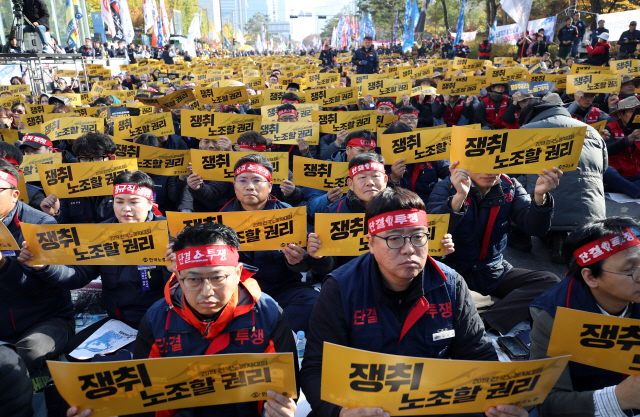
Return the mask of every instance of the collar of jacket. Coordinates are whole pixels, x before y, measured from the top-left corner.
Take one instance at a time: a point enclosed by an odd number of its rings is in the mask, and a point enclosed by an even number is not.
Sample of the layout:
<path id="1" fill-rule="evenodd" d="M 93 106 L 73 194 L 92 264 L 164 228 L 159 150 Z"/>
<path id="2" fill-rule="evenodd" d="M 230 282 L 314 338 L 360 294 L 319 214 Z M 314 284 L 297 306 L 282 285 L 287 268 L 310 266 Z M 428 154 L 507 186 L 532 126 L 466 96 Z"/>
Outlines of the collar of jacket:
<path id="1" fill-rule="evenodd" d="M 8 228 L 14 220 L 18 211 L 18 207 L 21 203 L 19 200 L 14 207 L 2 220 L 3 224 Z"/>
<path id="2" fill-rule="evenodd" d="M 365 213 L 366 210 L 360 199 L 359 199 L 351 189 L 349 189 L 347 193 L 347 199 L 346 201 L 349 208 L 353 213 Z"/>
<path id="3" fill-rule="evenodd" d="M 488 191 L 484 196 L 475 186 L 471 187 L 469 192 L 472 198 L 477 205 L 479 205 L 484 202 L 484 206 L 488 206 L 491 207 L 501 205 L 503 204 L 504 194 L 502 183 L 502 177 L 499 177 L 497 181 Z"/>
<path id="4" fill-rule="evenodd" d="M 402 305 L 411 305 L 413 304 L 424 295 L 424 270 L 419 273 L 419 275 L 414 278 L 405 291 L 394 291 L 388 288 L 384 284 L 384 279 L 375 258 L 372 258 L 374 279 L 376 290 L 376 297 L 379 302 L 392 307 Z"/>

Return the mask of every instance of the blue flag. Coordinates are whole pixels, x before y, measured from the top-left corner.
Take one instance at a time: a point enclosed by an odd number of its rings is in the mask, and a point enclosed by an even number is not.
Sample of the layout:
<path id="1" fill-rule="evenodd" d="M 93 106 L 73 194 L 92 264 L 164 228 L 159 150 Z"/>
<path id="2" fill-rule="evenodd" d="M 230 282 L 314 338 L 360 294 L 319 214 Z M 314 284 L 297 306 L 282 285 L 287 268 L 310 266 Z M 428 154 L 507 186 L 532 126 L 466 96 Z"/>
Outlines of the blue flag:
<path id="1" fill-rule="evenodd" d="M 489 38 L 489 43 L 493 43 L 496 31 L 497 31 L 497 13 L 491 30 Z"/>
<path id="2" fill-rule="evenodd" d="M 413 47 L 414 41 L 414 37 L 412 13 L 412 7 L 411 0 L 406 0 L 405 11 L 403 25 L 402 51 L 405 52 Z"/>
<path id="3" fill-rule="evenodd" d="M 393 39 L 392 41 L 394 45 L 395 45 L 397 38 L 398 24 L 399 10 L 397 10 L 396 13 L 395 24 L 393 32 Z"/>
<path id="4" fill-rule="evenodd" d="M 420 14 L 420 11 L 417 5 L 417 4 L 416 0 L 413 0 L 412 13 L 413 24 L 412 29 L 415 31 L 419 18 Z"/>
<path id="5" fill-rule="evenodd" d="M 463 0 L 458 22 L 457 24 L 457 28 L 456 37 L 454 41 L 454 45 L 458 45 L 459 42 L 462 37 L 463 30 L 464 26 L 464 22 L 465 8 L 466 0 Z"/>

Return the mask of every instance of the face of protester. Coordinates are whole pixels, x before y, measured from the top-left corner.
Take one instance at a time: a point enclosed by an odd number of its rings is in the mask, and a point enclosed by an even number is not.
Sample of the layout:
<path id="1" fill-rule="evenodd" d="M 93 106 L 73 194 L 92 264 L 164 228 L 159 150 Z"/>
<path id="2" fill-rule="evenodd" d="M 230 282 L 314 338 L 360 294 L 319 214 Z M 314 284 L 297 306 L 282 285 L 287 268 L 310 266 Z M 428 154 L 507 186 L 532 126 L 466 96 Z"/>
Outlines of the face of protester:
<path id="1" fill-rule="evenodd" d="M 389 115 L 393 115 L 394 113 L 394 111 L 392 107 L 386 104 L 382 104 L 377 108 L 377 112 L 378 114 Z"/>
<path id="2" fill-rule="evenodd" d="M 631 108 L 621 112 L 619 114 L 620 119 L 622 120 L 625 125 L 627 124 L 633 115 L 635 108 Z"/>
<path id="3" fill-rule="evenodd" d="M 410 243 L 410 239 L 405 239 L 404 244 L 400 249 L 390 249 L 385 241 L 382 237 L 388 237 L 393 235 L 410 236 L 416 233 L 427 233 L 427 227 L 421 226 L 403 228 L 393 229 L 378 233 L 375 237 L 367 235 L 371 254 L 374 256 L 382 274 L 387 286 L 395 291 L 406 289 L 413 278 L 415 278 L 424 269 L 428 256 L 428 243 L 420 247 L 415 247 Z"/>
<path id="4" fill-rule="evenodd" d="M 595 96 L 595 94 L 591 93 L 584 93 L 584 94 L 580 99 L 578 105 L 583 109 L 588 109 L 592 104 L 594 100 Z"/>
<path id="5" fill-rule="evenodd" d="M 413 129 L 417 129 L 418 119 L 414 114 L 410 113 L 407 113 L 409 114 L 404 114 L 397 119 L 401 122 L 406 124 Z"/>
<path id="6" fill-rule="evenodd" d="M 11 184 L 3 180 L 0 180 L 0 219 L 4 218 L 5 216 L 11 212 L 17 203 L 20 192 L 16 189 L 12 188 Z"/>
<path id="7" fill-rule="evenodd" d="M 470 173 L 470 178 L 479 189 L 487 189 L 493 186 L 498 181 L 500 174 L 482 174 Z"/>
<path id="8" fill-rule="evenodd" d="M 270 182 L 264 177 L 255 173 L 245 172 L 235 177 L 234 186 L 236 196 L 242 204 L 244 209 L 248 211 L 259 210 L 263 208 L 267 201 L 272 188 L 272 182 Z"/>
<path id="9" fill-rule="evenodd" d="M 571 19 L 567 19 L 566 22 L 566 27 L 571 27 L 572 23 L 572 20 Z"/>
<path id="10" fill-rule="evenodd" d="M 356 146 L 358 147 L 346 147 L 346 150 L 345 150 L 347 162 L 350 162 L 353 157 L 362 153 L 373 152 L 375 152 L 375 149 L 368 147 Z"/>
<path id="11" fill-rule="evenodd" d="M 25 145 L 23 151 L 25 155 L 35 155 L 53 153 L 53 149 L 51 147 L 45 146 L 41 146 L 37 149 L 27 145 Z"/>
<path id="12" fill-rule="evenodd" d="M 49 99 L 49 97 L 44 95 L 43 94 L 40 98 L 40 104 L 43 105 L 48 105 Z"/>
<path id="13" fill-rule="evenodd" d="M 606 23 L 602 20 L 598 22 L 598 27 L 600 28 L 604 28 L 604 23 Z"/>
<path id="14" fill-rule="evenodd" d="M 242 268 L 241 264 L 237 267 L 231 266 L 205 266 L 190 268 L 182 270 L 178 273 L 180 284 L 185 298 L 188 304 L 197 312 L 203 316 L 207 316 L 215 314 L 222 310 L 229 302 L 237 288 Z M 196 286 L 198 281 L 202 278 L 213 278 L 212 281 L 224 282 L 223 286 L 219 288 L 214 288 L 208 279 L 204 279 L 200 290 L 188 290 L 185 281 L 193 280 L 190 285 Z"/>
<path id="15" fill-rule="evenodd" d="M 363 45 L 365 49 L 367 49 L 371 48 L 372 42 L 372 41 L 368 39 L 364 39 L 363 41 Z"/>
<path id="16" fill-rule="evenodd" d="M 289 113 L 287 113 L 280 116 L 278 118 L 278 122 L 298 122 L 298 118 L 297 115 Z"/>
<path id="17" fill-rule="evenodd" d="M 628 82 L 621 85 L 620 89 L 620 93 L 623 94 L 630 95 L 634 94 L 635 90 L 635 85 L 633 81 L 632 82 Z"/>
<path id="18" fill-rule="evenodd" d="M 217 150 L 216 145 L 217 140 L 204 138 L 200 140 L 199 145 L 199 149 L 202 150 L 215 151 Z"/>
<path id="19" fill-rule="evenodd" d="M 277 85 L 278 81 L 277 77 L 270 77 L 270 83 L 276 83 Z"/>
<path id="20" fill-rule="evenodd" d="M 503 85 L 499 84 L 492 87 L 492 91 L 498 93 L 503 93 L 506 91 L 506 87 Z"/>
<path id="21" fill-rule="evenodd" d="M 357 174 L 353 179 L 349 178 L 347 180 L 347 184 L 349 187 L 365 206 L 386 187 L 388 179 L 384 173 L 377 171 L 365 171 Z"/>
<path id="22" fill-rule="evenodd" d="M 85 41 L 85 45 L 87 48 L 91 48 L 92 42 L 91 44 L 91 40 L 87 39 Z"/>
<path id="23" fill-rule="evenodd" d="M 120 194 L 115 197 L 113 206 L 115 215 L 120 223 L 137 223 L 144 222 L 147 218 L 149 212 L 152 207 L 152 201 L 149 200 L 140 196 L 129 194 Z"/>

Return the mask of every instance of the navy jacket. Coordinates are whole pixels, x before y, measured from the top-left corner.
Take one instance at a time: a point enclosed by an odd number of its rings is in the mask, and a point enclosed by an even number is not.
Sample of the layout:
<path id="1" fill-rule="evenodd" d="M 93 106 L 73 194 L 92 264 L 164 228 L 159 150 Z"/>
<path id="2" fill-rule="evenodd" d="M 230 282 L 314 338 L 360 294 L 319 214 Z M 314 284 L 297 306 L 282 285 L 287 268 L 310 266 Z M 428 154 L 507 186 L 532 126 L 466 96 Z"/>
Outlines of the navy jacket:
<path id="1" fill-rule="evenodd" d="M 406 166 L 405 174 L 400 181 L 400 187 L 416 192 L 421 197 L 424 202 L 428 201 L 432 191 L 439 179 L 443 179 L 449 176 L 449 160 L 435 161 L 410 164 Z"/>
<path id="2" fill-rule="evenodd" d="M 60 288 L 71 289 L 82 288 L 96 278 L 101 277 L 102 289 L 101 306 L 106 311 L 110 318 L 120 320 L 132 327 L 137 329 L 141 320 L 148 308 L 163 297 L 163 288 L 171 275 L 165 266 L 149 266 L 145 269 L 150 289 L 143 289 L 141 272 L 136 265 L 50 265 L 35 273 L 39 279 L 49 284 Z M 157 216 L 150 212 L 147 221 L 159 221 L 166 220 L 165 216 Z M 102 223 L 117 223 L 117 218 L 114 217 Z"/>
<path id="3" fill-rule="evenodd" d="M 56 287 L 39 279 L 35 274 L 35 270 L 23 266 L 15 260 L 20 251 L 2 253 L 6 263 L 0 270 L 0 340 L 13 341 L 32 326 L 51 318 L 73 319 L 74 313 L 69 290 Z M 19 223 L 40 224 L 56 224 L 54 218 L 19 201 L 14 208 L 2 221 L 11 233 L 20 247 L 24 240 Z"/>
<path id="4" fill-rule="evenodd" d="M 558 41 L 572 41 L 572 43 L 565 45 L 560 43 L 560 46 L 568 46 L 573 45 L 573 43 L 578 37 L 578 29 L 574 26 L 567 27 L 565 24 L 560 29 L 558 33 Z"/>
<path id="5" fill-rule="evenodd" d="M 113 196 L 98 196 L 96 197 L 88 197 L 66 198 L 60 199 L 59 223 L 64 224 L 96 223 L 100 223 L 110 218 L 115 216 L 113 209 Z"/>
<path id="6" fill-rule="evenodd" d="M 379 66 L 379 61 L 378 56 L 374 47 L 373 46 L 367 50 L 363 47 L 360 48 L 354 52 L 352 60 L 352 64 L 356 67 L 356 74 L 373 74 L 378 72 Z M 359 62 L 362 61 L 362 64 Z"/>
<path id="7" fill-rule="evenodd" d="M 460 212 L 455 212 L 451 207 L 451 201 L 458 191 L 453 187 L 450 177 L 436 184 L 427 204 L 427 212 L 434 214 L 450 214 L 449 232 L 453 237 L 457 250 L 443 259 L 444 263 L 458 271 L 465 279 L 470 289 L 485 295 L 491 294 L 499 285 L 502 279 L 512 267 L 502 256 L 507 242 L 507 236 L 511 228 L 511 221 L 515 222 L 526 234 L 534 236 L 543 236 L 549 231 L 553 212 L 553 198 L 547 193 L 547 202 L 540 208 L 515 179 L 502 175 L 499 182 L 491 188 L 483 199 L 477 188 L 472 186 Z M 485 242 L 485 233 L 490 233 L 490 238 Z"/>
<path id="8" fill-rule="evenodd" d="M 626 40 L 640 40 L 640 31 L 635 29 L 633 33 L 628 30 L 622 33 L 618 42 L 618 44 L 620 47 L 620 52 L 631 53 L 635 51 L 637 47 L 638 43 L 634 42 L 625 43 Z"/>

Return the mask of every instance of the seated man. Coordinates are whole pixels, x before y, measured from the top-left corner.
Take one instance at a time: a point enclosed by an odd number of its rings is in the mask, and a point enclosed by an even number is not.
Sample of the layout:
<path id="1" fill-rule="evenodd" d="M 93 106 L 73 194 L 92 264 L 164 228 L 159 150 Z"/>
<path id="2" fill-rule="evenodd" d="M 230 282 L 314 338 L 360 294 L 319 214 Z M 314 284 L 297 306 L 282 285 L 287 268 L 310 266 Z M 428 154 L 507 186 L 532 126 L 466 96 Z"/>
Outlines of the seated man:
<path id="1" fill-rule="evenodd" d="M 504 114 L 508 107 L 511 101 L 506 92 L 508 88 L 507 83 L 497 82 L 491 84 L 487 87 L 488 95 L 480 99 L 479 103 L 475 110 L 475 122 L 480 123 L 483 129 L 506 129 L 506 124 L 503 119 Z"/>
<path id="2" fill-rule="evenodd" d="M 474 101 L 477 102 L 476 96 L 467 96 L 451 95 L 445 94 L 433 99 L 432 106 L 432 112 L 434 120 L 434 125 L 463 126 L 472 123 L 474 119 Z"/>
<path id="3" fill-rule="evenodd" d="M 174 272 L 166 286 L 165 297 L 154 304 L 143 317 L 136 341 L 134 359 L 241 353 L 291 353 L 297 363 L 296 347 L 291 328 L 282 310 L 272 298 L 265 294 L 239 261 L 239 239 L 235 231 L 227 226 L 213 223 L 205 223 L 190 227 L 186 227 L 176 238 L 170 258 Z M 184 409 L 177 415 L 204 416 L 235 416 L 260 417 L 264 415 L 271 417 L 293 417 L 297 407 L 294 400 L 276 392 L 268 391 L 269 400 Z M 177 333 L 181 335 L 181 344 L 173 344 L 173 349 L 166 349 L 167 341 Z M 248 330 L 253 343 L 245 343 L 239 334 Z M 196 253 L 213 253 L 219 254 L 196 259 Z M 73 416 L 80 411 L 75 406 L 66 415 Z M 159 413 L 163 415 L 176 415 L 177 410 L 170 410 L 174 413 Z M 78 416 L 87 416 L 85 409 Z"/>
<path id="4" fill-rule="evenodd" d="M 611 113 L 611 117 L 620 117 L 607 125 L 605 129 L 609 134 L 609 139 L 606 140 L 607 144 L 608 160 L 609 165 L 604 175 L 604 182 L 615 191 L 627 194 L 633 198 L 640 198 L 640 166 L 638 159 L 640 152 L 638 145 L 640 138 L 640 129 L 631 130 L 628 125 L 636 108 L 640 106 L 640 100 L 634 96 L 622 100 L 618 104 L 618 109 Z"/>
<path id="5" fill-rule="evenodd" d="M 368 240 L 370 251 L 332 272 L 325 281 L 311 318 L 301 376 L 301 385 L 315 416 L 384 416 L 381 408 L 343 408 L 321 400 L 321 383 L 323 342 L 380 353 L 429 358 L 497 361 L 497 354 L 486 334 L 464 279 L 452 269 L 428 256 L 429 235 L 427 217 L 424 204 L 417 194 L 401 188 L 387 188 L 378 194 L 367 207 L 365 221 L 369 226 Z M 364 325 L 354 325 L 353 318 L 355 311 L 364 308 L 375 309 L 378 320 Z M 450 330 L 455 336 L 434 341 L 432 334 Z M 383 219 L 389 216 L 405 219 L 402 223 L 386 224 Z M 425 314 L 430 304 L 438 305 L 439 314 Z M 527 415 L 522 409 L 518 415 Z M 487 414 L 493 416 L 494 409 Z"/>
<path id="6" fill-rule="evenodd" d="M 486 323 L 504 335 L 516 325 L 529 317 L 528 306 L 531 301 L 559 281 L 558 277 L 546 271 L 532 271 L 512 267 L 502 256 L 512 220 L 528 235 L 543 236 L 549 231 L 554 205 L 550 191 L 558 186 L 562 171 L 554 167 L 552 172 L 545 169 L 536 182 L 533 200 L 516 180 L 505 175 L 473 173 L 458 167 L 460 162 L 456 161 L 450 166 L 451 176 L 437 184 L 431 194 L 427 207 L 430 214 L 450 214 L 449 230 L 457 247 L 456 251 L 442 261 L 463 276 L 470 289 L 484 295 L 492 295 L 503 299 L 482 315 Z"/>
<path id="7" fill-rule="evenodd" d="M 23 161 L 23 155 L 17 147 L 7 142 L 0 142 L 0 159 L 3 159 L 12 164 L 18 170 Z M 27 181 L 26 188 L 29 202 L 28 205 L 37 210 L 42 211 L 40 205 L 40 204 L 46 197 L 42 188 Z"/>
<path id="8" fill-rule="evenodd" d="M 546 358 L 557 307 L 570 308 L 593 313 L 640 320 L 640 293 L 637 286 L 640 281 L 640 224 L 629 217 L 613 217 L 608 219 L 598 220 L 583 225 L 570 234 L 565 244 L 567 260 L 571 262 L 571 266 L 564 280 L 533 301 L 530 308 L 533 324 L 531 334 L 530 359 Z M 541 416 L 611 416 L 622 417 L 640 413 L 640 375 L 630 376 L 591 366 L 570 362 L 543 403 L 536 406 Z M 611 244 L 611 250 L 598 257 L 592 255 L 602 240 L 612 241 L 622 242 L 617 245 Z"/>

